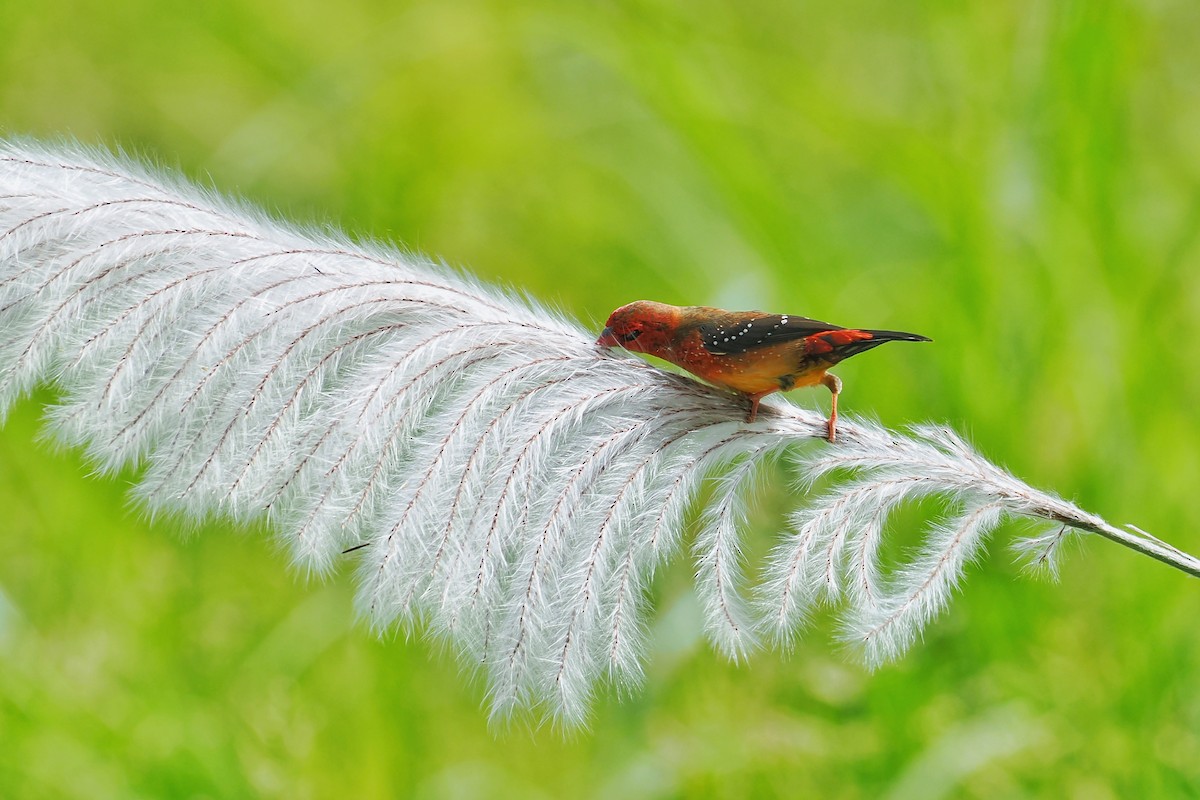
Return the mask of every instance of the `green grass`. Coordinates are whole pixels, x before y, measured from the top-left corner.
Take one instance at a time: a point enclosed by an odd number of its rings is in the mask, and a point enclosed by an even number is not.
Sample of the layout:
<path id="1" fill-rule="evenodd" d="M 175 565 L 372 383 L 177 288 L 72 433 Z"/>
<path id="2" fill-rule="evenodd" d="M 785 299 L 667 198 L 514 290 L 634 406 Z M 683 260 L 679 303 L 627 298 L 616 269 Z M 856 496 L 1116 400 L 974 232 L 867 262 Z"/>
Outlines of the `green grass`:
<path id="1" fill-rule="evenodd" d="M 329 4 L 275 0 L 172 6 L 145 0 L 0 2 L 0 124 L 5 132 L 124 146 L 293 219 L 404 243 L 595 321 L 633 298 L 760 308 L 932 335 L 934 346 L 886 349 L 844 365 L 844 409 L 894 425 L 947 420 L 1032 484 L 1053 488 L 1115 522 L 1131 521 L 1193 552 L 1200 550 L 1200 107 L 1200 18 L 1191 2 L 842 3 L 456 2 Z M 821 623 L 790 658 L 768 651 L 735 668 L 705 645 L 684 561 L 660 577 L 646 687 L 631 696 L 604 693 L 589 731 L 562 736 L 523 720 L 491 731 L 480 708 L 484 690 L 449 655 L 422 641 L 377 640 L 353 618 L 351 575 L 309 584 L 264 534 L 149 520 L 126 501 L 131 479 L 90 479 L 86 463 L 37 439 L 40 402 L 20 405 L 0 433 L 0 797 L 846 797 L 1179 797 L 1200 795 L 1200 653 L 1195 623 L 1200 583 L 1101 540 L 1070 551 L 1058 584 L 1024 578 L 1005 546 L 1019 530 L 1006 526 L 958 599 L 903 661 L 871 675 L 846 658 Z M 754 515 L 753 546 L 775 534 L 792 502 L 780 480 Z"/>

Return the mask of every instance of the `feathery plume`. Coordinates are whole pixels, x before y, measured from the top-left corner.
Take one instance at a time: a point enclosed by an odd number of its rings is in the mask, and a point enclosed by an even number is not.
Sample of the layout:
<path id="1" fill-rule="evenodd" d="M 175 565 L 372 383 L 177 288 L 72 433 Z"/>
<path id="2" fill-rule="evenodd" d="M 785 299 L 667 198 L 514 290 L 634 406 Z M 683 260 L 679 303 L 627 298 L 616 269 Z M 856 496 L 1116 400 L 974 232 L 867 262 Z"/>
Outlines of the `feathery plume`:
<path id="1" fill-rule="evenodd" d="M 996 523 L 1007 515 L 1045 520 L 1048 534 L 1029 540 L 1035 560 L 1050 563 L 1065 530 L 1090 530 L 1199 576 L 1200 562 L 1139 531 L 1118 529 L 1062 500 L 1031 488 L 984 460 L 949 430 L 923 427 L 906 437 L 862 422 L 843 421 L 837 446 L 794 447 L 825 436 L 825 419 L 773 397 L 750 425 L 740 399 L 593 345 L 593 334 L 564 318 L 411 253 L 349 243 L 334 234 L 296 231 L 191 186 L 95 151 L 0 141 L 0 420 L 16 398 L 47 381 L 63 390 L 49 425 L 61 441 L 82 446 L 104 471 L 135 462 L 144 468 L 136 493 L 147 508 L 244 522 L 266 517 L 303 569 L 326 572 L 345 549 L 358 548 L 361 605 L 377 628 L 420 625 L 487 673 L 493 714 L 541 704 L 566 724 L 584 720 L 598 678 L 636 684 L 641 674 L 646 587 L 656 568 L 681 550 L 688 511 L 702 484 L 712 489 L 692 545 L 697 586 L 713 643 L 731 658 L 747 657 L 764 637 L 788 644 L 816 602 L 845 603 L 845 634 L 872 666 L 899 655 L 935 616 Z M 802 476 L 839 476 L 834 488 L 795 515 L 794 530 L 773 548 L 758 588 L 748 586 L 738 546 L 746 484 L 764 457 L 790 448 Z M 878 552 L 888 514 L 904 502 L 929 495 L 947 496 L 957 510 L 933 528 L 912 562 L 881 578 Z"/>

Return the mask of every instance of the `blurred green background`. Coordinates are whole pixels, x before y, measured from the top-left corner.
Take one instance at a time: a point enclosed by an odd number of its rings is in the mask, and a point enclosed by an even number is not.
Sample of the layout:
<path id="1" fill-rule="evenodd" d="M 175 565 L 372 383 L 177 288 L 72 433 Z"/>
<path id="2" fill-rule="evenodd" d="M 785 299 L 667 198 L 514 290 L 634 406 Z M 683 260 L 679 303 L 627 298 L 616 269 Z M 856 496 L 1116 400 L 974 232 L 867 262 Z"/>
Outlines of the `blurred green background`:
<path id="1" fill-rule="evenodd" d="M 172 5 L 147 0 L 0 0 L 0 129 L 127 148 L 299 222 L 339 225 L 356 237 L 395 240 L 546 300 L 595 325 L 615 306 L 636 298 L 789 311 L 847 324 L 912 329 L 934 337 L 935 345 L 882 351 L 844 365 L 844 410 L 895 424 L 946 420 L 1026 481 L 1055 490 L 1118 523 L 1131 521 L 1193 552 L 1200 550 L 1200 12 L 1193 0 L 927 3 L 843 2 L 352 2 L 257 0 Z M 307 583 L 263 533 L 150 521 L 126 500 L 129 481 L 88 478 L 89 465 L 37 438 L 44 393 L 18 407 L 0 434 L 0 797 L 510 797 L 1169 798 L 1200 796 L 1200 582 L 1099 539 L 1068 552 L 1059 583 L 1024 577 L 1007 546 L 1022 528 L 1005 525 L 957 600 L 902 662 L 870 675 L 838 649 L 826 619 L 790 657 L 767 651 L 736 668 L 707 647 L 684 559 L 661 576 L 646 687 L 630 696 L 603 693 L 589 730 L 563 735 L 527 719 L 489 730 L 480 682 L 462 674 L 454 656 L 422 641 L 379 641 L 353 617 L 351 575 Z M 795 498 L 776 480 L 753 516 L 752 544 L 775 536 Z M 823 392 L 793 394 L 800 404 L 827 406 Z"/>

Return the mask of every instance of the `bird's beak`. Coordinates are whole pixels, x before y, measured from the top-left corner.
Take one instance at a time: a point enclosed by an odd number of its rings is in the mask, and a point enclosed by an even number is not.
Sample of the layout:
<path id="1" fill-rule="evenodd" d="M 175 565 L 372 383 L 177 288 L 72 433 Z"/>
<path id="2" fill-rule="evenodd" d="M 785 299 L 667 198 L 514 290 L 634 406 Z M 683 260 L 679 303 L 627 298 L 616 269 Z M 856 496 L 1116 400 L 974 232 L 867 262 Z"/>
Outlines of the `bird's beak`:
<path id="1" fill-rule="evenodd" d="M 606 327 L 595 342 L 596 345 L 602 347 L 614 347 L 622 345 L 612 332 L 610 327 Z"/>

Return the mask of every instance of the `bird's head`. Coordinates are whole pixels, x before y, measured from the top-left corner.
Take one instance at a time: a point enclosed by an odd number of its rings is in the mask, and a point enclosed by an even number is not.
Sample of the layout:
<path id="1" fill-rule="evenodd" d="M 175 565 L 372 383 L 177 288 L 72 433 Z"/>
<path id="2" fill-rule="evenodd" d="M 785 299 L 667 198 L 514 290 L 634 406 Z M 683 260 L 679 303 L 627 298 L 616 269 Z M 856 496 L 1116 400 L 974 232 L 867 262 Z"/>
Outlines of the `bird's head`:
<path id="1" fill-rule="evenodd" d="M 596 344 L 605 347 L 621 346 L 629 351 L 659 355 L 669 352 L 673 335 L 679 324 L 681 308 L 652 301 L 637 301 L 621 307 L 612 312 Z"/>

